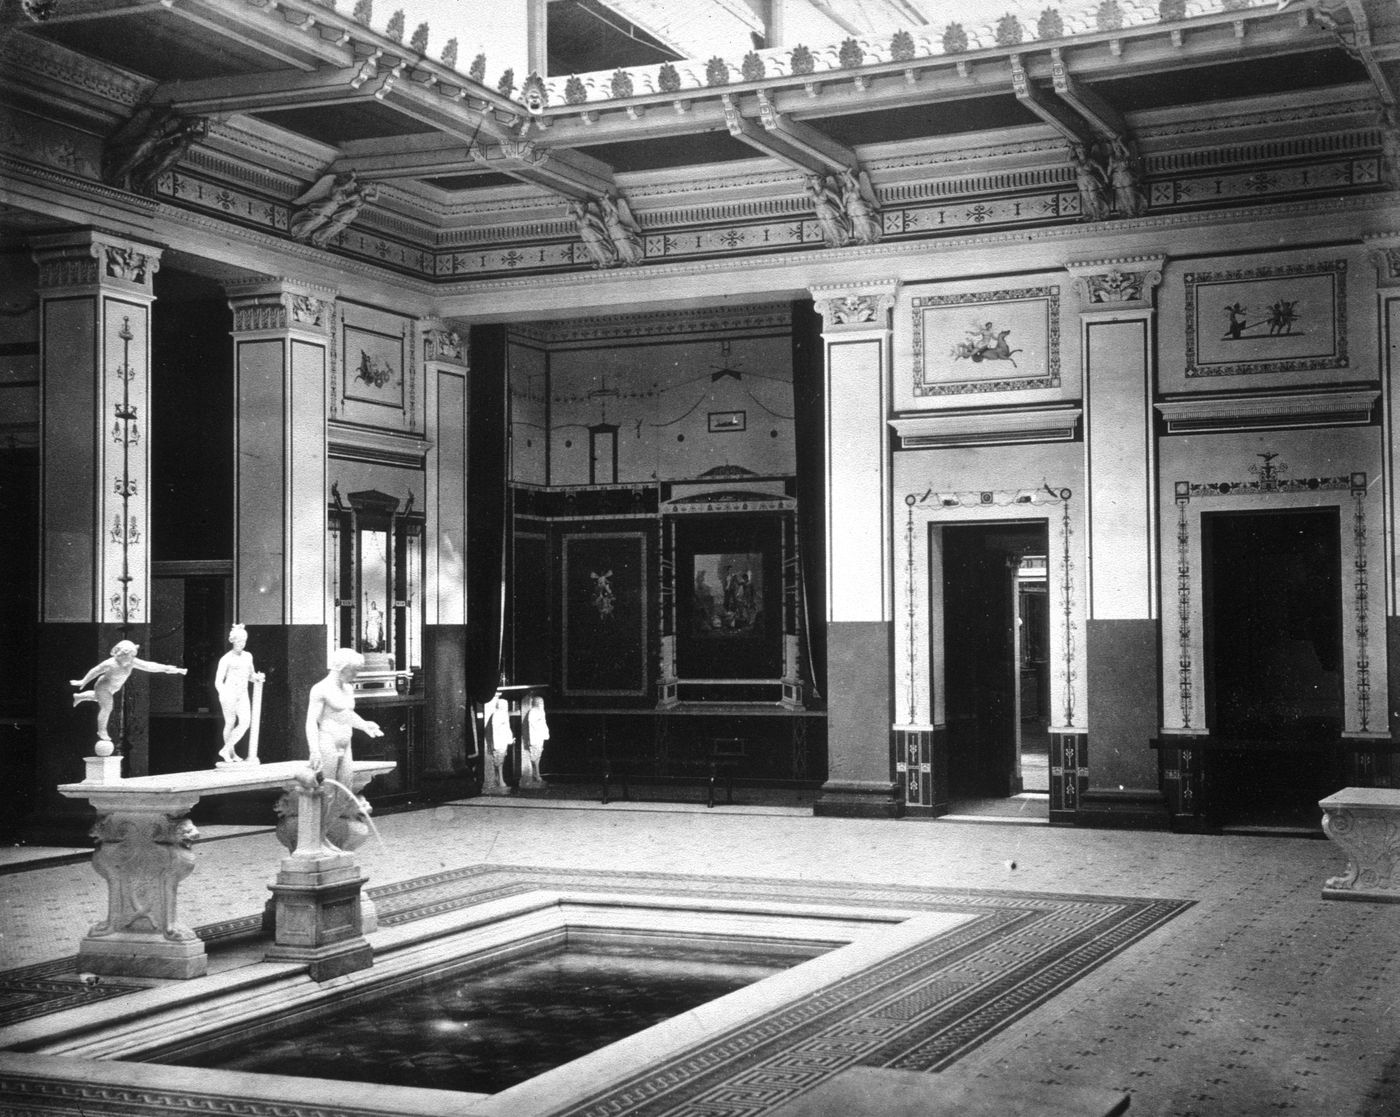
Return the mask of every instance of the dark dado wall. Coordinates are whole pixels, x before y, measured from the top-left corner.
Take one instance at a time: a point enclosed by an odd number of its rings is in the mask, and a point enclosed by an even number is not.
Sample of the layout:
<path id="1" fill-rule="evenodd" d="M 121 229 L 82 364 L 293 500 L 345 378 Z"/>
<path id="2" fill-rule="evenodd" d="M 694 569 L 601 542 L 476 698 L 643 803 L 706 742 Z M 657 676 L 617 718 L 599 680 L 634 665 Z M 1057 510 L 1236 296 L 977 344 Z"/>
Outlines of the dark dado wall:
<path id="1" fill-rule="evenodd" d="M 1160 723 L 1158 692 L 1159 668 L 1159 623 L 1154 620 L 1088 620 L 1086 645 L 1089 741 L 1088 753 L 1089 785 L 1079 804 L 1077 823 L 1084 826 L 1159 829 L 1170 827 L 1166 803 L 1159 784 L 1157 756 L 1150 746 Z"/>

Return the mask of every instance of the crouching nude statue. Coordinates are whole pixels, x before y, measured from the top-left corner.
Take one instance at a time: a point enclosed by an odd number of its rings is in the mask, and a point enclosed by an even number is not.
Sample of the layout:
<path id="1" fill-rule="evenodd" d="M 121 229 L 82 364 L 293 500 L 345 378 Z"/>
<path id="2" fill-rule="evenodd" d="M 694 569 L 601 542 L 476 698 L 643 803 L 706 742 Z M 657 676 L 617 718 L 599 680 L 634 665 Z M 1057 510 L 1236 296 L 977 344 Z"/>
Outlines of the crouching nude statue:
<path id="1" fill-rule="evenodd" d="M 351 648 L 339 648 L 330 656 L 327 676 L 310 689 L 305 727 L 309 753 L 309 767 L 301 780 L 306 791 L 316 784 L 323 798 L 321 846 L 325 851 L 333 853 L 354 849 L 366 840 L 371 830 L 369 802 L 353 793 L 353 759 L 351 745 L 353 730 L 360 730 L 373 739 L 384 736 L 378 724 L 356 714 L 353 682 L 365 658 Z M 284 795 L 277 805 L 279 838 L 289 850 L 297 850 L 297 795 Z"/>

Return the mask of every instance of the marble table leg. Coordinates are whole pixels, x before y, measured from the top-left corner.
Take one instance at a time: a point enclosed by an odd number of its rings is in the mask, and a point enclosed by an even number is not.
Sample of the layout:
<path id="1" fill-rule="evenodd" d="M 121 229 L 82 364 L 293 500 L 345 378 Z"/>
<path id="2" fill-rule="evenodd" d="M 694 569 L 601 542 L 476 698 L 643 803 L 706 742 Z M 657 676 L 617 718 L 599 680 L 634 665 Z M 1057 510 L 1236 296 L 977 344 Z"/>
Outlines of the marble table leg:
<path id="1" fill-rule="evenodd" d="M 194 978 L 208 972 L 204 945 L 192 929 L 177 920 L 178 884 L 194 870 L 195 856 L 192 846 L 199 833 L 186 815 L 161 812 L 119 810 L 99 815 L 91 833 L 97 844 L 92 867 L 108 884 L 108 911 L 105 919 L 91 927 L 79 946 L 78 970 L 100 974 L 168 978 Z"/>
<path id="2" fill-rule="evenodd" d="M 1328 879 L 1322 890 L 1323 898 L 1350 899 L 1400 903 L 1400 806 L 1333 806 L 1322 817 L 1323 831 L 1346 852 L 1348 860 L 1346 873 Z"/>

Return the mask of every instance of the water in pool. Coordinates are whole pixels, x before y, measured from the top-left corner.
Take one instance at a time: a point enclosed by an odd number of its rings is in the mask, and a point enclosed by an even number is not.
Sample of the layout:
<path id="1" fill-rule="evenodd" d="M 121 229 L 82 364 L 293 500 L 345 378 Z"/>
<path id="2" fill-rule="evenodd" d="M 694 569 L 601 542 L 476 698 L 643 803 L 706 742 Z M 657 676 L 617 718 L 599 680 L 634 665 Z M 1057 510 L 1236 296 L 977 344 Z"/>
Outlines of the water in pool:
<path id="1" fill-rule="evenodd" d="M 501 963 L 498 967 L 445 977 L 312 1020 L 286 1031 L 265 1030 L 231 1048 L 161 1059 L 181 1065 L 484 1093 L 496 1093 L 804 960 L 800 957 L 693 951 L 642 947 L 623 952 L 564 949 Z"/>

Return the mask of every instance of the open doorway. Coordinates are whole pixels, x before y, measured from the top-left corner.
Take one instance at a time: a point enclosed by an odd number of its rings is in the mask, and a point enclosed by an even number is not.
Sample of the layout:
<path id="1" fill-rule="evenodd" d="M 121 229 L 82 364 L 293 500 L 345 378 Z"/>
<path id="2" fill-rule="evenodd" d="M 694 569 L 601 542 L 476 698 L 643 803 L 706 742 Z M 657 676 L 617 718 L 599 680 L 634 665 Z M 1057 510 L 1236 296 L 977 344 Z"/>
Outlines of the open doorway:
<path id="1" fill-rule="evenodd" d="M 1013 591 L 1015 595 L 1015 617 L 1013 628 L 1017 677 L 1015 720 L 1020 791 L 1049 794 L 1049 608 L 1047 559 L 1044 553 L 1023 556 L 1013 573 Z"/>
<path id="2" fill-rule="evenodd" d="M 1048 532 L 1044 522 L 949 525 L 941 529 L 943 622 L 942 676 L 947 731 L 949 796 L 955 813 L 1005 813 L 996 802 L 1031 796 L 1048 800 L 1049 626 L 1046 561 Z M 1028 804 L 1023 801 L 1010 806 L 1011 813 L 1027 814 Z M 1029 804 L 1033 816 L 1041 804 Z"/>
<path id="3" fill-rule="evenodd" d="M 1344 727 L 1340 527 L 1337 508 L 1274 512 L 1212 513 L 1202 516 L 1206 698 L 1212 741 L 1205 767 L 1208 813 L 1219 826 L 1318 826 L 1320 816 L 1317 801 L 1341 787 L 1342 771 L 1337 741 Z"/>

